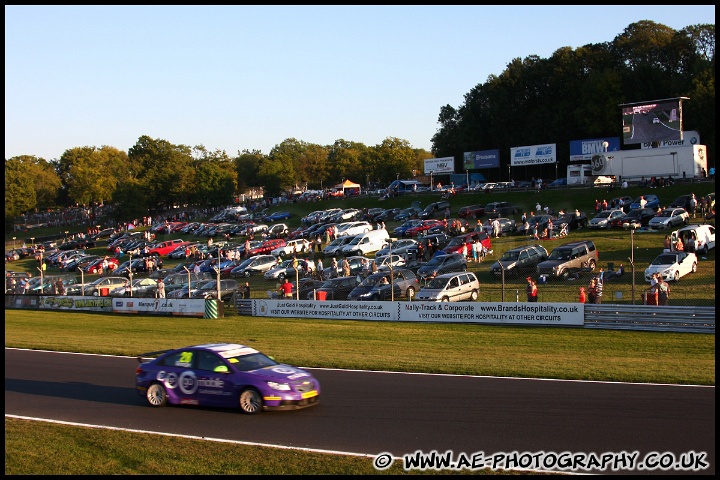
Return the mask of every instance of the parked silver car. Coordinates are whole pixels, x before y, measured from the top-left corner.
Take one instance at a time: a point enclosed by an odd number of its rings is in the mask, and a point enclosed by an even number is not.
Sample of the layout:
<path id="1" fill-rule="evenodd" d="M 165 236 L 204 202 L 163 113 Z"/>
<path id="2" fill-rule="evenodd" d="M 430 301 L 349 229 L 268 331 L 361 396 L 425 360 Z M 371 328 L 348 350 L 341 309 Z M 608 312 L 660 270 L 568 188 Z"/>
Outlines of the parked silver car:
<path id="1" fill-rule="evenodd" d="M 475 302 L 478 298 L 480 286 L 478 279 L 473 272 L 463 272 L 461 273 L 452 273 L 440 275 L 429 281 L 427 285 L 418 292 L 417 297 L 417 301 L 434 301 L 439 302 L 462 301 L 467 300 Z"/>

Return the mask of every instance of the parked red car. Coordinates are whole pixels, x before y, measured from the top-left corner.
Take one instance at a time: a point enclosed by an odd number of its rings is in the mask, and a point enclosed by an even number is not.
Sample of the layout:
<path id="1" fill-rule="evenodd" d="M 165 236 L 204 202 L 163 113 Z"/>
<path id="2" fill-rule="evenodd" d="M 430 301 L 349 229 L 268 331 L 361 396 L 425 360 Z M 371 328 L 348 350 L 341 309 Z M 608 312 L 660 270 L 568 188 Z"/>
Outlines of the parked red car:
<path id="1" fill-rule="evenodd" d="M 476 219 L 482 217 L 485 213 L 485 207 L 482 205 L 470 205 L 468 206 L 464 206 L 459 209 L 458 213 L 458 217 L 465 219 Z"/>
<path id="2" fill-rule="evenodd" d="M 174 239 L 172 240 L 164 241 L 157 244 L 148 251 L 150 255 L 166 256 L 176 248 L 181 245 L 185 245 L 191 243 L 181 239 Z"/>
<path id="3" fill-rule="evenodd" d="M 415 237 L 426 232 L 434 227 L 438 226 L 443 225 L 442 221 L 435 219 L 429 220 L 424 220 L 419 224 L 415 226 L 409 228 L 404 232 L 403 236 L 408 237 Z"/>
<path id="4" fill-rule="evenodd" d="M 101 258 L 96 260 L 90 265 L 88 267 L 86 271 L 87 274 L 96 274 L 109 273 L 114 271 L 118 267 L 119 263 L 118 259 L 114 257 L 107 257 L 108 265 L 107 272 L 102 268 L 103 260 L 105 259 Z"/>
<path id="5" fill-rule="evenodd" d="M 266 240 L 256 247 L 250 249 L 246 256 L 248 257 L 260 254 L 269 254 L 275 249 L 286 245 L 286 241 L 281 238 L 276 239 L 272 239 Z"/>
<path id="6" fill-rule="evenodd" d="M 477 232 L 473 231 L 473 232 L 468 233 L 452 238 L 446 247 L 441 250 L 447 254 L 454 253 L 462 253 L 462 246 L 467 244 L 467 251 L 469 255 L 472 251 L 472 245 L 476 239 L 481 241 L 482 245 L 488 250 L 492 249 L 490 238 L 485 232 Z"/>

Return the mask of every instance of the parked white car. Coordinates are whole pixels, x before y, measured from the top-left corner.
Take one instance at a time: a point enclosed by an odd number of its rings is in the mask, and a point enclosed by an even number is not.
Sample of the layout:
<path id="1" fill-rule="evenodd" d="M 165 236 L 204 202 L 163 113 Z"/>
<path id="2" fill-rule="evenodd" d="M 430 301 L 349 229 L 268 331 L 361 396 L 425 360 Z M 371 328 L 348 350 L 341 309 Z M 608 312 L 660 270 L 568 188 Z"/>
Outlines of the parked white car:
<path id="1" fill-rule="evenodd" d="M 285 245 L 272 250 L 271 254 L 275 256 L 283 257 L 292 255 L 294 253 L 300 254 L 305 253 L 310 251 L 313 245 L 306 239 L 294 239 L 287 241 Z"/>
<path id="2" fill-rule="evenodd" d="M 682 277 L 690 273 L 695 273 L 697 270 L 697 256 L 693 253 L 673 251 L 671 252 L 664 252 L 659 255 L 653 260 L 648 268 L 646 268 L 644 276 L 646 281 L 650 282 L 654 273 L 661 273 L 665 281 L 677 281 Z"/>
<path id="3" fill-rule="evenodd" d="M 689 214 L 684 208 L 666 208 L 659 213 L 648 222 L 648 227 L 652 229 L 667 229 L 689 224 Z"/>
<path id="4" fill-rule="evenodd" d="M 475 302 L 478 298 L 480 286 L 479 281 L 473 272 L 461 272 L 459 273 L 451 273 L 439 275 L 428 282 L 418 293 L 416 297 L 417 301 L 434 301 L 439 302 L 462 301 L 466 300 Z"/>
<path id="5" fill-rule="evenodd" d="M 323 256 L 332 256 L 338 254 L 342 247 L 350 243 L 355 237 L 355 235 L 351 236 L 338 237 L 329 244 L 323 249 Z"/>
<path id="6" fill-rule="evenodd" d="M 373 230 L 373 225 L 366 221 L 354 221 L 352 222 L 347 222 L 337 225 L 337 230 L 336 237 L 353 236 L 359 234 L 368 232 Z"/>
<path id="7" fill-rule="evenodd" d="M 695 245 L 695 251 L 706 256 L 709 250 L 715 248 L 715 229 L 713 225 L 703 224 L 705 225 L 690 225 L 673 232 L 670 237 L 674 243 L 678 238 L 682 239 L 683 245 L 688 246 L 690 237 L 694 239 Z"/>

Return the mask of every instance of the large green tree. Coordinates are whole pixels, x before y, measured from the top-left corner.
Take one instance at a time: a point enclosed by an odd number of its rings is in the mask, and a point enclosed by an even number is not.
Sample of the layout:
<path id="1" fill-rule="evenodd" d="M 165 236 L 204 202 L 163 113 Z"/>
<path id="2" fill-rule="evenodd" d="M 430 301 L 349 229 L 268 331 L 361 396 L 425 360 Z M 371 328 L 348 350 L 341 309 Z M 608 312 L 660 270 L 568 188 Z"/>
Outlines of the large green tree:
<path id="1" fill-rule="evenodd" d="M 14 157 L 10 160 L 16 160 L 20 162 L 20 168 L 24 175 L 32 179 L 37 201 L 37 208 L 42 209 L 56 206 L 59 192 L 62 186 L 61 180 L 57 174 L 54 165 L 41 158 L 29 155 Z"/>
<path id="2" fill-rule="evenodd" d="M 118 183 L 126 178 L 128 161 L 126 153 L 113 147 L 105 146 L 99 148 L 87 146 L 73 148 L 65 151 L 59 161 L 59 170 L 62 176 L 63 183 L 66 187 L 68 197 L 71 202 L 85 205 L 100 204 L 111 201 Z"/>
<path id="3" fill-rule="evenodd" d="M 148 203 L 147 207 L 150 212 L 160 211 L 178 204 L 187 204 L 192 193 L 192 187 L 194 183 L 194 175 L 192 149 L 184 145 L 175 145 L 163 139 L 153 139 L 148 136 L 141 136 L 128 153 L 131 165 L 139 171 L 131 173 L 145 186 Z"/>
<path id="4" fill-rule="evenodd" d="M 21 214 L 35 208 L 37 204 L 37 197 L 36 190 L 33 179 L 29 173 L 29 169 L 24 165 L 22 161 L 16 158 L 5 161 L 5 223 L 6 231 L 12 229 L 13 220 Z"/>

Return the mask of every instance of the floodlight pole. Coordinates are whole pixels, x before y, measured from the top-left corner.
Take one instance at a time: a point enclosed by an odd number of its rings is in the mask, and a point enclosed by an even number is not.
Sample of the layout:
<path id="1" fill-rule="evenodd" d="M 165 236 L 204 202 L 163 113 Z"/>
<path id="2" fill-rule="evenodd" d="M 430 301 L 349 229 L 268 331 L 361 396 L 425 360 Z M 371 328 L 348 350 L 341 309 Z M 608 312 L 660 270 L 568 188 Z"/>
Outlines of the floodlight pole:
<path id="1" fill-rule="evenodd" d="M 632 276 L 632 304 L 635 305 L 635 278 L 634 255 L 634 234 L 635 230 L 631 224 L 631 255 L 629 259 L 630 260 Z"/>
<path id="2" fill-rule="evenodd" d="M 190 283 L 191 285 L 191 273 L 189 269 L 185 266 L 182 267 L 188 272 L 188 298 L 190 298 L 191 290 Z"/>
<path id="3" fill-rule="evenodd" d="M 501 301 L 505 303 L 505 270 L 503 265 L 498 259 L 498 263 L 499 265 L 501 270 L 502 286 L 502 297 Z"/>
<path id="4" fill-rule="evenodd" d="M 133 275 L 132 264 L 132 251 L 128 252 L 129 258 L 128 272 L 129 280 L 130 297 L 132 297 L 132 279 Z"/>
<path id="5" fill-rule="evenodd" d="M 430 170 L 430 190 L 432 193 L 433 189 L 433 170 Z"/>
<path id="6" fill-rule="evenodd" d="M 218 301 L 221 301 L 221 290 L 220 269 L 217 267 L 213 267 L 217 275 L 217 297 Z"/>

